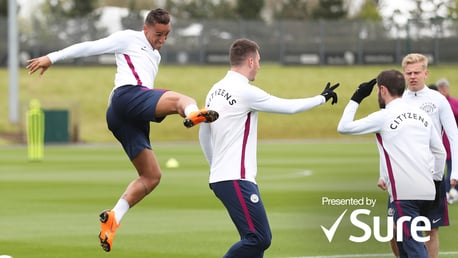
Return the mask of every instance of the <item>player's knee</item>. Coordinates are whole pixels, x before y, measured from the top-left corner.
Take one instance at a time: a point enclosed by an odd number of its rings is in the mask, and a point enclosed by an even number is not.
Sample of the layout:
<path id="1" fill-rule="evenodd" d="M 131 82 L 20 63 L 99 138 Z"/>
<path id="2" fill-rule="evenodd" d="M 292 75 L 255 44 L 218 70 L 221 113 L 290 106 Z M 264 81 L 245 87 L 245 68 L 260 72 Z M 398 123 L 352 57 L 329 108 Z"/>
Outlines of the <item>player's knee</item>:
<path id="1" fill-rule="evenodd" d="M 143 179 L 142 181 L 145 185 L 145 190 L 146 194 L 149 194 L 160 182 L 162 174 L 159 172 L 160 173 L 156 173 L 147 177 L 143 177 Z"/>
<path id="2" fill-rule="evenodd" d="M 152 184 L 153 188 L 157 186 L 160 182 L 162 175 L 161 171 L 160 173 L 159 171 L 158 173 L 156 173 L 152 176 L 149 178 L 150 184 L 151 186 Z"/>
<path id="3" fill-rule="evenodd" d="M 265 250 L 269 248 L 271 244 L 271 239 L 269 238 L 267 239 L 261 239 L 263 240 L 259 242 L 259 245 L 258 245 L 261 250 Z"/>
<path id="4" fill-rule="evenodd" d="M 271 244 L 271 237 L 269 236 L 265 236 L 257 234 L 254 234 L 249 236 L 250 239 L 253 244 L 258 250 L 263 251 L 269 248 Z"/>

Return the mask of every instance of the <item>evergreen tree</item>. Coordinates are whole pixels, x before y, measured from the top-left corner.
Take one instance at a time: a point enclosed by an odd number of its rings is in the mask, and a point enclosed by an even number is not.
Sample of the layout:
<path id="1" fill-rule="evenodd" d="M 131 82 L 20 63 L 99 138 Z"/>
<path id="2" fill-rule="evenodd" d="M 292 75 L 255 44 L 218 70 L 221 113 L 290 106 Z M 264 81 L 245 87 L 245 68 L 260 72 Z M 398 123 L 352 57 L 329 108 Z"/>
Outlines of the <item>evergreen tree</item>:
<path id="1" fill-rule="evenodd" d="M 312 11 L 312 16 L 315 20 L 316 19 L 335 20 L 342 19 L 347 17 L 347 9 L 345 6 L 344 0 L 320 0 L 317 7 Z"/>
<path id="2" fill-rule="evenodd" d="M 211 0 L 195 0 L 191 1 L 173 0 L 166 0 L 166 7 L 172 15 L 178 18 L 183 19 L 235 19 L 237 16 L 236 11 L 231 5 L 230 0 L 221 0 L 218 2 Z"/>
<path id="3" fill-rule="evenodd" d="M 360 13 L 356 17 L 362 20 L 364 20 L 381 21 L 382 19 L 378 9 L 379 0 L 365 0 L 364 4 L 362 6 Z"/>
<path id="4" fill-rule="evenodd" d="M 41 11 L 42 15 L 32 13 L 34 31 L 41 31 L 32 37 L 42 43 L 39 52 L 49 52 L 78 42 L 98 39 L 105 35 L 105 31 L 95 27 L 101 15 L 94 11 L 97 6 L 97 0 L 46 0 L 41 6 Z"/>
<path id="5" fill-rule="evenodd" d="M 134 0 L 129 0 L 128 12 L 127 16 L 121 18 L 121 22 L 123 29 L 127 29 L 138 30 L 142 28 L 142 24 L 144 23 L 144 20 L 139 10 L 136 5 L 136 1 Z"/>
<path id="6" fill-rule="evenodd" d="M 7 17 L 8 11 L 8 0 L 0 0 L 0 17 Z"/>
<path id="7" fill-rule="evenodd" d="M 277 2 L 278 3 L 275 7 L 274 14 L 274 18 L 279 19 L 304 20 L 310 18 L 308 0 L 285 0 Z"/>
<path id="8" fill-rule="evenodd" d="M 261 18 L 260 14 L 262 9 L 264 5 L 264 0 L 248 0 L 250 1 L 244 0 L 238 0 L 236 9 L 238 13 L 240 18 L 250 20 L 257 20 Z"/>

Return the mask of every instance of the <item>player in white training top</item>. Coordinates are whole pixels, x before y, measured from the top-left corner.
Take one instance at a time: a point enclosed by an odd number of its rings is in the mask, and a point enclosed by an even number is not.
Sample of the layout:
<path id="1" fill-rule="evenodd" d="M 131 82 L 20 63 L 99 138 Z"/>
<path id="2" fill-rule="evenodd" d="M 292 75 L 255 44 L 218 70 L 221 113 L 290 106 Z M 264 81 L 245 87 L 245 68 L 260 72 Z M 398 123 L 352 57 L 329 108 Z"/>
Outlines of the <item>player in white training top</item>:
<path id="1" fill-rule="evenodd" d="M 380 178 L 379 185 L 383 190 L 388 190 L 390 198 L 390 204 L 394 212 L 393 216 L 396 222 L 400 217 L 407 216 L 414 218 L 420 216 L 426 216 L 434 202 L 436 195 L 436 191 L 433 179 L 442 175 L 445 165 L 446 154 L 441 138 L 436 131 L 432 120 L 427 113 L 418 108 L 408 104 L 401 97 L 405 89 L 405 81 L 402 73 L 395 70 L 388 70 L 380 73 L 377 78 L 369 82 L 362 83 L 355 92 L 345 109 L 338 126 L 339 133 L 357 135 L 362 134 L 375 133 L 380 157 Z M 410 257 L 429 258 L 424 243 L 415 239 L 411 234 L 411 220 L 404 222 L 403 239 L 397 242 L 400 257 L 405 258 Z M 358 120 L 354 120 L 355 115 L 361 101 L 370 94 L 376 82 L 377 87 L 380 110 Z"/>
<path id="2" fill-rule="evenodd" d="M 429 89 L 426 85 L 426 80 L 429 74 L 428 67 L 428 60 L 426 56 L 416 53 L 412 53 L 405 56 L 402 61 L 402 65 L 405 79 L 408 87 L 404 93 L 402 98 L 408 103 L 421 109 L 428 113 L 433 121 L 435 128 L 440 135 L 444 132 L 446 133 L 450 143 L 452 169 L 450 177 L 450 184 L 454 186 L 458 177 L 458 131 L 454 115 L 450 105 L 446 98 L 437 91 Z M 430 234 L 430 240 L 426 244 L 430 258 L 437 258 L 439 251 L 439 227 L 444 226 L 449 226 L 448 206 L 446 194 L 446 188 L 443 173 L 434 178 L 437 192 L 437 204 L 433 206 L 428 216 L 432 222 L 431 231 L 425 233 Z"/>
<path id="3" fill-rule="evenodd" d="M 285 99 L 276 97 L 251 84 L 250 81 L 254 81 L 260 66 L 259 46 L 253 41 L 246 39 L 237 39 L 230 47 L 229 56 L 231 68 L 223 79 L 216 83 L 209 91 L 206 98 L 206 107 L 219 113 L 218 120 L 210 124 L 201 124 L 199 134 L 200 143 L 205 156 L 209 163 L 210 169 L 209 183 L 216 196 L 220 199 L 226 208 L 240 235 L 240 241 L 236 242 L 224 256 L 238 258 L 263 257 L 264 252 L 271 244 L 271 231 L 261 197 L 256 183 L 257 167 L 256 153 L 257 145 L 257 132 L 258 112 L 264 112 L 290 114 L 302 112 L 323 104 L 331 98 L 333 104 L 337 103 L 337 94 L 333 91 L 339 85 L 330 86 L 329 82 L 321 94 L 311 98 Z"/>
<path id="4" fill-rule="evenodd" d="M 40 76 L 53 64 L 61 60 L 110 53 L 115 54 L 117 69 L 114 82 L 114 87 L 109 99 L 109 104 L 106 116 L 108 127 L 121 144 L 137 171 L 139 176 L 129 184 L 113 209 L 104 211 L 100 214 L 101 228 L 99 235 L 101 246 L 107 252 L 111 250 L 114 236 L 122 218 L 128 210 L 140 201 L 158 185 L 161 177 L 161 171 L 157 160 L 151 146 L 149 137 L 150 131 L 150 122 L 160 123 L 167 115 L 178 114 L 185 118 L 184 125 L 190 127 L 202 122 L 212 122 L 218 118 L 217 112 L 204 109 L 199 110 L 194 99 L 176 92 L 154 88 L 154 81 L 158 72 L 158 68 L 161 58 L 159 51 L 165 42 L 171 29 L 170 18 L 166 10 L 158 8 L 150 11 L 145 20 L 142 31 L 124 30 L 98 40 L 79 43 L 41 57 L 28 60 L 27 68 L 31 74 L 41 69 Z"/>

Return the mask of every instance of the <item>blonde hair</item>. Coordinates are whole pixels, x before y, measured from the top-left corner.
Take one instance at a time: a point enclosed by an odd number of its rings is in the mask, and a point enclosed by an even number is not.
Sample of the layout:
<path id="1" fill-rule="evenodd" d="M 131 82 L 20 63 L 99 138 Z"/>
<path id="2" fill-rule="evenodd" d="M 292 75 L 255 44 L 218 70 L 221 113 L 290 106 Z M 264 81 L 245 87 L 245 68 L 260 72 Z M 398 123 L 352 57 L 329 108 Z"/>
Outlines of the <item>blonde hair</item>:
<path id="1" fill-rule="evenodd" d="M 422 63 L 423 69 L 424 70 L 426 70 L 428 66 L 428 59 L 425 55 L 417 53 L 412 53 L 405 56 L 402 61 L 402 68 L 405 69 L 407 65 L 412 64 L 418 63 Z"/>

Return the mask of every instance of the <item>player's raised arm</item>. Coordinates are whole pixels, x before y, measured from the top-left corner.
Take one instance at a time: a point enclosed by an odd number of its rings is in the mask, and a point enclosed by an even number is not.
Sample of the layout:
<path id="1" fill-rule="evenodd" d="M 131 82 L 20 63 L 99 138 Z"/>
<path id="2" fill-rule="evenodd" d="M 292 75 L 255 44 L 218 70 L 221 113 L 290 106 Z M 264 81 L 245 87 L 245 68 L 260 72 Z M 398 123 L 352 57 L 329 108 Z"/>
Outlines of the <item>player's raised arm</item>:
<path id="1" fill-rule="evenodd" d="M 336 92 L 333 91 L 341 84 L 338 83 L 332 86 L 330 86 L 331 84 L 332 83 L 328 82 L 325 88 L 321 94 L 321 95 L 325 97 L 325 99 L 326 103 L 329 99 L 332 99 L 331 104 L 333 105 L 337 103 L 338 101 L 338 97 Z"/>
<path id="2" fill-rule="evenodd" d="M 360 104 L 362 100 L 370 95 L 376 83 L 376 79 L 372 79 L 371 81 L 367 82 L 361 83 L 352 96 L 351 99 L 359 104 Z"/>
<path id="3" fill-rule="evenodd" d="M 52 64 L 52 63 L 48 56 L 40 56 L 42 57 L 35 58 L 28 60 L 27 59 L 28 64 L 25 68 L 29 70 L 29 75 L 33 74 L 35 72 L 39 69 L 41 69 L 40 76 L 44 74 L 44 73 Z"/>

